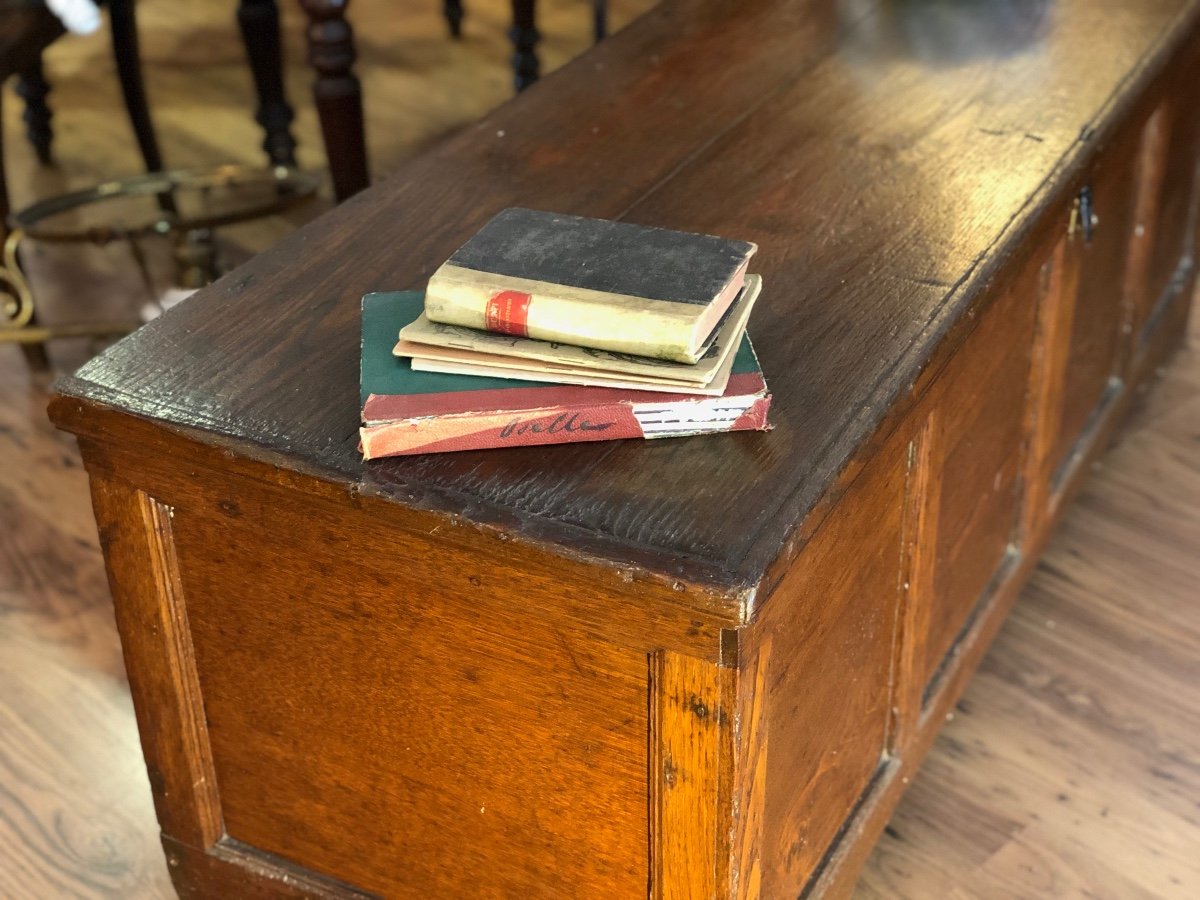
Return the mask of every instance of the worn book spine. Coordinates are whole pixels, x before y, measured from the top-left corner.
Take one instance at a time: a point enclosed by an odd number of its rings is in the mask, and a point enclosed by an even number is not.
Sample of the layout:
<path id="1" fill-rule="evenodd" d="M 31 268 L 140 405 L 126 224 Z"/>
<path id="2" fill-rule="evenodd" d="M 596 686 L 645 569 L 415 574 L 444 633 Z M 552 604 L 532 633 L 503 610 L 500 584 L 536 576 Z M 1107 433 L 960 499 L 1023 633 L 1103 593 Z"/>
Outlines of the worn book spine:
<path id="1" fill-rule="evenodd" d="M 364 460 L 398 455 L 621 439 L 672 437 L 746 430 L 766 430 L 771 397 L 762 393 L 761 375 L 747 374 L 733 377 L 746 384 L 731 384 L 731 389 L 742 388 L 755 392 L 739 396 L 642 403 L 571 404 L 554 407 L 445 416 L 424 416 L 392 421 L 380 421 L 388 415 L 389 397 L 370 397 L 363 412 L 368 424 L 359 430 Z"/>
<path id="2" fill-rule="evenodd" d="M 441 266 L 427 284 L 425 310 L 429 320 L 445 324 L 684 363 L 695 363 L 707 334 L 697 333 L 698 308 L 694 305 L 615 294 L 462 268 L 449 262 Z"/>

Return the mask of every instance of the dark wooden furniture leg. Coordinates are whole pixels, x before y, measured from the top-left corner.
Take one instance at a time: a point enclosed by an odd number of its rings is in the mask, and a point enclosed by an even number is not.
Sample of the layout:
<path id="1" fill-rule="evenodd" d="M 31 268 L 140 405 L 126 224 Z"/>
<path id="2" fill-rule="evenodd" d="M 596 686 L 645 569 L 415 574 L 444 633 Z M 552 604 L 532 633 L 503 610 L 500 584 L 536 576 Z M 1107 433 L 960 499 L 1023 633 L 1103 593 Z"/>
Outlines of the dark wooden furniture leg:
<path id="1" fill-rule="evenodd" d="M 340 202 L 366 187 L 369 181 L 364 132 L 361 85 L 351 68 L 356 57 L 352 29 L 345 17 L 349 0 L 299 0 L 310 20 L 307 33 L 310 63 L 318 74 L 314 85 L 314 94 L 336 199 Z"/>
<path id="2" fill-rule="evenodd" d="M 522 91 L 538 79 L 540 72 L 540 64 L 534 48 L 541 37 L 536 29 L 535 0 L 513 0 L 512 6 L 513 22 L 509 35 L 514 47 L 512 61 L 516 91 Z"/>
<path id="3" fill-rule="evenodd" d="M 265 133 L 263 147 L 273 165 L 296 166 L 296 141 L 289 128 L 295 114 L 286 100 L 282 74 L 282 55 L 278 8 L 275 0 L 240 0 L 237 15 L 258 98 L 257 121 Z"/>
<path id="4" fill-rule="evenodd" d="M 593 0 L 593 19 L 594 39 L 597 44 L 607 36 L 607 0 Z"/>
<path id="5" fill-rule="evenodd" d="M 138 38 L 133 0 L 110 0 L 109 8 L 114 57 L 126 107 L 147 171 L 162 171 L 163 165 L 156 137 L 152 125 L 141 71 Z"/>
<path id="6" fill-rule="evenodd" d="M 42 164 L 47 165 L 51 162 L 51 147 L 53 134 L 51 124 L 52 113 L 47 103 L 47 96 L 50 91 L 50 85 L 45 77 L 41 55 L 38 53 L 34 62 L 18 76 L 16 91 L 25 103 L 23 118 L 26 125 L 26 135 L 36 154 L 37 158 Z"/>
<path id="7" fill-rule="evenodd" d="M 461 0 L 444 0 L 443 5 L 443 13 L 448 25 L 451 36 L 456 39 L 462 36 L 462 28 L 461 24 L 464 17 L 464 10 Z"/>

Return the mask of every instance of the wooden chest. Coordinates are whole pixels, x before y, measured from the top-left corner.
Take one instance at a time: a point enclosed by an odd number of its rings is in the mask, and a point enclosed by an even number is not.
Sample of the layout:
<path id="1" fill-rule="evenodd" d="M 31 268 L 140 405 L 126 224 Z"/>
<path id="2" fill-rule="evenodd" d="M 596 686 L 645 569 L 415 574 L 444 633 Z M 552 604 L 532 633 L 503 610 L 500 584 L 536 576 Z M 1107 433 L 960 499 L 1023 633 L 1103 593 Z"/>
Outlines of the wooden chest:
<path id="1" fill-rule="evenodd" d="M 1197 2 L 1089 0 L 1026 4 L 1013 22 L 977 21 L 973 42 L 929 44 L 918 37 L 946 5 L 695 1 L 664 4 L 586 57 L 116 346 L 61 385 L 50 414 L 78 436 L 87 465 L 163 840 L 180 895 L 200 897 L 783 897 L 849 891 L 861 862 L 1037 558 L 1058 515 L 1134 394 L 1179 340 L 1193 290 L 1200 95 Z M 412 288 L 493 212 L 515 203 L 755 239 L 766 289 L 750 327 L 775 396 L 773 433 L 478 452 L 363 463 L 356 457 L 358 297 L 367 290 Z"/>

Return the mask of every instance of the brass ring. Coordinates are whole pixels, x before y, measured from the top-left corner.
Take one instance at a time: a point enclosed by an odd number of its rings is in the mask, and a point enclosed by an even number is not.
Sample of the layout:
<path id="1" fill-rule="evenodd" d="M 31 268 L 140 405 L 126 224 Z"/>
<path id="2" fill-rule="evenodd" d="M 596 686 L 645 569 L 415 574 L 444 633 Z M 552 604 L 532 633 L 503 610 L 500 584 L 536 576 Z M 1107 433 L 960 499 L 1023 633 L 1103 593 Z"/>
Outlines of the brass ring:
<path id="1" fill-rule="evenodd" d="M 281 166 L 266 170 L 226 164 L 214 169 L 169 171 L 142 175 L 111 181 L 35 203 L 8 217 L 12 227 L 23 231 L 28 239 L 49 242 L 86 242 L 105 244 L 111 241 L 228 225 L 274 214 L 315 193 L 319 183 L 317 176 L 293 168 Z M 104 225 L 85 228 L 53 228 L 43 224 L 45 220 L 82 206 L 136 196 L 163 197 L 158 214 L 150 220 L 131 227 Z M 236 187 L 252 185 L 275 186 L 275 196 L 253 205 L 218 213 L 182 216 L 174 208 L 173 195 L 178 191 Z"/>
<path id="2" fill-rule="evenodd" d="M 159 172 L 106 182 L 90 188 L 43 200 L 9 216 L 10 230 L 0 257 L 0 342 L 39 343 L 55 337 L 111 334 L 133 330 L 138 323 L 74 323 L 34 327 L 35 300 L 18 258 L 18 245 L 25 239 L 57 243 L 86 242 L 103 245 L 115 240 L 134 242 L 145 236 L 178 236 L 279 213 L 317 192 L 319 177 L 293 168 L 280 166 L 265 170 L 227 164 L 213 169 Z M 158 198 L 158 211 L 134 226 L 109 225 L 53 228 L 44 221 L 79 207 L 121 198 L 139 196 Z M 216 212 L 181 216 L 174 198 L 177 191 L 200 191 L 250 186 L 274 187 L 273 195 L 263 200 Z"/>

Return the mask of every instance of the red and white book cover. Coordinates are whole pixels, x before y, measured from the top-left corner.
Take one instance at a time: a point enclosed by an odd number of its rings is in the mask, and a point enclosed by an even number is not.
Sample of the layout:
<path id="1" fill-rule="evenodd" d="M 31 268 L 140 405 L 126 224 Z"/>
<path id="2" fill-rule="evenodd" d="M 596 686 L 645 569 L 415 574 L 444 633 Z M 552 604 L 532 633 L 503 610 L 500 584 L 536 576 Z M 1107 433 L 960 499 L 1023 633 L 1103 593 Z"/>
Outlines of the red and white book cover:
<path id="1" fill-rule="evenodd" d="M 771 398 L 748 338 L 743 338 L 725 394 L 714 396 L 576 386 L 414 371 L 409 360 L 391 355 L 398 330 L 416 319 L 422 311 L 422 295 L 418 292 L 369 294 L 363 299 L 362 390 L 363 398 L 361 440 L 364 458 L 529 445 L 622 439 L 672 437 L 742 430 L 766 430 Z"/>

